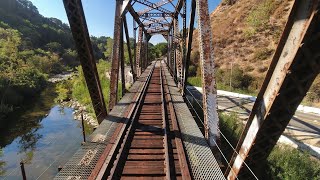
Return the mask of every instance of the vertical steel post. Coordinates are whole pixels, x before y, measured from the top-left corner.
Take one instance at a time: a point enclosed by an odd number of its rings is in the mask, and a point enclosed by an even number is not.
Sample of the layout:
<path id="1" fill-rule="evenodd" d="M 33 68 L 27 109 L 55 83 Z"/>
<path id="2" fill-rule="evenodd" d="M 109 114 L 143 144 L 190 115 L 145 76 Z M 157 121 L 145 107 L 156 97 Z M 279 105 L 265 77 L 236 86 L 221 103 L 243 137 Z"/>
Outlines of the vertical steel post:
<path id="1" fill-rule="evenodd" d="M 27 179 L 26 176 L 24 165 L 24 162 L 22 161 L 21 160 L 20 165 L 22 175 L 22 179 L 25 180 Z"/>
<path id="2" fill-rule="evenodd" d="M 204 121 L 205 129 L 205 136 L 208 140 L 209 144 L 214 150 L 217 145 L 216 144 L 219 139 L 220 135 L 218 131 L 219 125 L 219 119 L 217 111 L 217 94 L 215 78 L 215 67 L 213 49 L 212 33 L 210 23 L 210 18 L 208 10 L 208 0 L 197 0 L 197 5 L 198 20 L 200 43 L 199 45 L 200 49 L 200 63 L 202 80 L 203 98 Z"/>
<path id="3" fill-rule="evenodd" d="M 137 80 L 136 79 L 136 75 L 133 62 L 133 58 L 131 52 L 130 41 L 128 29 L 127 22 L 125 14 L 123 17 L 123 21 L 125 33 L 127 44 L 126 42 L 127 46 L 128 52 L 130 63 L 131 69 L 133 76 L 133 81 Z"/>
<path id="4" fill-rule="evenodd" d="M 81 121 L 82 129 L 83 139 L 83 143 L 87 142 L 86 141 L 86 137 L 85 130 L 84 122 L 83 111 L 81 111 Z"/>
<path id="5" fill-rule="evenodd" d="M 182 19 L 183 23 L 183 33 L 182 37 L 183 35 L 182 44 L 182 53 L 184 54 L 182 54 L 180 72 L 180 87 L 182 90 L 182 94 L 185 92 L 183 91 L 184 85 L 184 78 L 185 80 L 184 74 L 185 70 L 186 54 L 186 10 L 187 2 L 188 1 L 184 0 Z"/>
<path id="6" fill-rule="evenodd" d="M 114 21 L 114 39 L 112 55 L 112 64 L 111 71 L 110 90 L 109 109 L 110 111 L 116 105 L 118 98 L 118 93 L 117 95 L 118 89 L 119 70 L 120 54 L 120 42 L 121 32 L 120 32 L 122 25 L 121 16 L 121 12 L 123 1 L 124 0 L 116 0 L 115 23 Z"/>
<path id="7" fill-rule="evenodd" d="M 171 53 L 171 72 L 174 78 L 175 78 L 175 52 L 174 48 L 175 50 L 174 37 L 174 32 L 173 34 L 174 30 L 174 25 L 173 28 L 171 30 L 171 41 L 170 45 L 171 43 L 171 49 L 170 47 Z"/>
<path id="8" fill-rule="evenodd" d="M 167 35 L 167 58 L 166 63 L 169 67 L 170 63 L 170 30 Z"/>
<path id="9" fill-rule="evenodd" d="M 185 93 L 188 76 L 190 60 L 191 53 L 192 47 L 193 34 L 194 26 L 195 15 L 196 7 L 196 1 L 194 0 L 192 0 L 191 5 L 190 21 L 189 24 L 188 41 L 188 46 L 186 51 L 185 68 L 184 75 L 183 90 L 183 94 Z"/>
<path id="10" fill-rule="evenodd" d="M 137 65 L 136 67 L 137 59 L 137 48 L 136 39 L 137 41 L 136 36 L 136 30 L 137 32 L 136 23 L 134 19 L 133 20 L 133 30 L 134 44 L 134 56 L 133 54 L 134 58 L 134 63 L 133 61 L 135 71 L 136 79 L 138 75 L 137 74 Z"/>
<path id="11" fill-rule="evenodd" d="M 138 37 L 138 41 L 136 55 L 136 62 L 137 76 L 139 77 L 141 74 L 141 55 L 142 45 L 143 31 L 143 27 L 139 27 Z"/>
<path id="12" fill-rule="evenodd" d="M 124 50 L 124 46 L 123 41 L 124 43 L 123 39 L 124 41 L 123 34 L 123 27 L 121 24 L 120 35 L 120 49 L 119 47 L 120 52 L 118 53 L 120 53 L 119 57 L 120 55 L 120 59 L 121 63 L 120 61 L 121 77 L 121 92 L 122 92 L 121 96 L 123 97 L 126 91 L 125 84 L 125 63 Z M 123 20 L 123 18 L 120 19 Z"/>
<path id="13" fill-rule="evenodd" d="M 98 121 L 100 124 L 105 117 L 106 117 L 107 113 L 103 95 L 97 70 L 92 47 L 86 23 L 82 5 L 81 0 L 64 0 L 64 5 L 69 22 L 73 37 L 74 38 L 76 47 L 86 82 L 92 102 L 93 107 Z"/>
<path id="14" fill-rule="evenodd" d="M 181 47 L 180 43 L 181 41 L 180 37 L 179 24 L 179 17 L 177 16 L 174 20 L 174 38 L 175 38 L 174 42 L 175 46 L 175 74 L 179 89 L 180 87 L 181 89 L 181 85 L 182 69 L 182 64 Z"/>

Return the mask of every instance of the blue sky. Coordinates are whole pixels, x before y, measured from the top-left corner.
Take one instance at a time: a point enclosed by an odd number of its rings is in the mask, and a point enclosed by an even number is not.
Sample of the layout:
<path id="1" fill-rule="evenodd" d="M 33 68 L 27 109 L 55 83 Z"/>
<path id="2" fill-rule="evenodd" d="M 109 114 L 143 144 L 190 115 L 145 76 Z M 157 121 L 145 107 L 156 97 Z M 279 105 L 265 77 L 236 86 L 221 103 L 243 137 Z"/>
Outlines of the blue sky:
<path id="1" fill-rule="evenodd" d="M 88 27 L 90 35 L 97 36 L 106 36 L 113 37 L 113 33 L 115 4 L 116 0 L 82 0 Z M 68 21 L 64 8 L 62 0 L 30 0 L 38 9 L 41 14 L 46 17 L 54 17 L 59 19 L 65 23 L 68 23 Z M 219 4 L 221 0 L 209 0 L 209 10 L 210 12 Z M 165 41 L 162 36 L 158 35 L 153 37 L 150 41 L 154 44 Z M 127 19 L 130 36 L 132 36 L 132 18 L 128 14 Z"/>

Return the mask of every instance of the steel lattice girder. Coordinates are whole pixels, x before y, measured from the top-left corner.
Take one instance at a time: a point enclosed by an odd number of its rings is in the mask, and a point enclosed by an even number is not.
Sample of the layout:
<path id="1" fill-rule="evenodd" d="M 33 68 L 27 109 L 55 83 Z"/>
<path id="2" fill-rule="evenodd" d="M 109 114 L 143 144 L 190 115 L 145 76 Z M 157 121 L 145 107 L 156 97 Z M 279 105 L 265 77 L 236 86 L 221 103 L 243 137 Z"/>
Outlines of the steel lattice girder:
<path id="1" fill-rule="evenodd" d="M 142 15 L 140 15 L 140 19 L 142 17 L 173 17 L 174 13 L 146 13 Z"/>
<path id="2" fill-rule="evenodd" d="M 121 34 L 122 26 L 122 22 L 120 14 L 121 13 L 122 5 L 122 0 L 117 0 L 116 3 L 115 19 L 114 28 L 114 39 L 112 55 L 111 79 L 110 80 L 110 93 L 109 106 L 109 110 L 110 110 L 116 105 L 118 98 L 118 85 L 119 73 L 120 49 Z"/>
<path id="3" fill-rule="evenodd" d="M 174 63 L 175 59 L 174 45 L 174 41 L 173 34 L 174 28 L 172 28 L 170 34 L 171 34 L 170 39 L 171 39 L 170 44 L 171 49 L 170 47 L 171 57 L 171 68 L 170 66 L 171 70 L 171 73 L 174 74 L 175 72 L 175 61 Z"/>
<path id="4" fill-rule="evenodd" d="M 168 13 L 168 14 L 172 13 L 172 12 L 166 9 L 161 7 L 156 7 L 158 6 L 154 3 L 152 3 L 146 0 L 134 0 L 134 1 L 149 7 L 164 13 Z"/>
<path id="5" fill-rule="evenodd" d="M 143 32 L 142 27 L 139 27 L 138 36 L 138 41 L 136 53 L 136 66 L 137 76 L 139 77 L 141 74 L 141 52 L 142 46 L 141 48 L 142 44 Z"/>
<path id="6" fill-rule="evenodd" d="M 94 110 L 99 123 L 106 117 L 107 113 L 103 95 L 98 75 L 92 47 L 87 27 L 82 6 L 81 0 L 63 0 L 66 12 L 75 43 L 80 61 L 82 68 L 91 99 Z"/>
<path id="7" fill-rule="evenodd" d="M 170 24 L 168 23 L 163 23 L 165 24 L 152 22 L 148 22 L 143 24 L 145 25 L 143 26 L 148 27 L 170 27 Z"/>
<path id="8" fill-rule="evenodd" d="M 175 47 L 176 63 L 176 68 L 177 68 L 176 70 L 177 74 L 176 74 L 178 82 L 178 87 L 181 88 L 182 84 L 181 85 L 182 75 L 182 56 L 180 42 L 178 39 L 175 42 Z M 174 30 L 175 38 L 177 35 L 178 37 L 180 33 L 179 28 L 179 23 L 178 18 L 177 16 L 175 20 L 174 18 Z"/>
<path id="9" fill-rule="evenodd" d="M 154 3 L 156 8 L 159 7 L 160 7 L 173 1 L 174 0 L 160 0 L 159 2 L 155 3 Z M 154 7 L 149 7 L 145 8 L 145 9 L 138 12 L 139 15 L 142 15 L 152 10 L 154 10 Z"/>
<path id="10" fill-rule="evenodd" d="M 210 18 L 208 10 L 208 0 L 196 0 L 197 11 L 198 15 L 198 22 L 200 42 L 200 64 L 202 76 L 203 101 L 204 118 L 205 136 L 209 143 L 210 147 L 216 147 L 217 145 L 216 143 L 220 136 L 218 131 L 219 123 L 219 119 L 217 111 L 217 94 L 215 78 L 215 65 L 213 51 L 213 45 L 211 28 L 210 23 Z"/>
<path id="11" fill-rule="evenodd" d="M 235 179 L 237 175 L 241 178 L 247 179 L 253 175 L 243 163 L 243 159 L 254 173 L 260 178 L 261 163 L 267 158 L 273 148 L 309 89 L 312 83 L 320 71 L 320 41 L 319 37 L 320 31 L 320 15 L 319 17 L 320 4 L 320 0 L 305 0 L 303 1 L 295 1 L 285 29 L 266 76 L 262 87 L 249 118 L 244 132 L 242 135 L 237 148 L 240 155 L 234 154 L 232 164 L 232 169 L 229 173 L 228 178 Z"/>
<path id="12" fill-rule="evenodd" d="M 194 25 L 195 15 L 196 5 L 196 1 L 194 0 L 192 0 L 190 18 L 189 26 L 188 39 L 188 45 L 186 55 L 185 65 L 184 72 L 183 93 L 184 94 L 186 86 L 188 75 L 189 65 L 191 53 L 192 45 L 193 33 Z"/>
<path id="13" fill-rule="evenodd" d="M 128 52 L 130 64 L 131 70 L 133 75 L 133 79 L 135 82 L 136 77 L 136 73 L 134 68 L 134 64 L 131 52 L 130 41 L 128 29 L 127 23 L 126 16 L 123 16 L 123 24 L 125 32 L 126 39 L 127 43 L 126 42 L 127 46 Z"/>

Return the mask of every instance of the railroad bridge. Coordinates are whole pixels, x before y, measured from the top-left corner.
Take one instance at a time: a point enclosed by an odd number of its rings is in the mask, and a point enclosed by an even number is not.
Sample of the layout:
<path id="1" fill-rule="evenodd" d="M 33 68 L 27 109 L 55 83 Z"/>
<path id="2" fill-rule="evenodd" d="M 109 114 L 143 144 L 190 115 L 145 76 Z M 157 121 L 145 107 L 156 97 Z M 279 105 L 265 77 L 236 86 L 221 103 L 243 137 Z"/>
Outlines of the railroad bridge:
<path id="1" fill-rule="evenodd" d="M 216 70 L 213 51 L 213 36 L 211 31 L 207 0 L 116 0 L 116 5 L 114 29 L 114 40 L 112 56 L 112 66 L 110 84 L 110 100 L 107 108 L 101 88 L 81 0 L 64 0 L 65 7 L 85 78 L 99 126 L 68 162 L 63 167 L 55 179 L 138 179 L 262 179 L 260 171 L 263 167 L 262 161 L 266 159 L 309 89 L 320 70 L 320 31 L 319 0 L 311 0 L 295 1 L 269 68 L 258 96 L 237 146 L 232 147 L 234 151 L 231 159 L 226 159 L 220 147 L 220 138 L 226 138 L 219 129 L 219 119 L 217 111 L 217 93 L 214 74 Z M 186 86 L 195 21 L 196 17 L 199 36 L 200 61 L 203 96 L 202 105 L 203 115 L 203 123 L 201 132 L 185 97 L 188 92 Z M 126 19 L 130 14 L 133 18 L 134 54 L 129 51 L 130 64 L 134 79 L 134 83 L 129 90 L 125 91 L 124 60 L 124 46 L 130 49 L 128 23 Z M 167 40 L 168 50 L 166 57 L 151 62 L 148 53 L 148 42 L 154 34 L 161 34 Z M 122 88 L 122 98 L 118 97 L 118 84 L 120 80 Z M 221 167 L 221 161 L 227 161 L 227 167 Z"/>

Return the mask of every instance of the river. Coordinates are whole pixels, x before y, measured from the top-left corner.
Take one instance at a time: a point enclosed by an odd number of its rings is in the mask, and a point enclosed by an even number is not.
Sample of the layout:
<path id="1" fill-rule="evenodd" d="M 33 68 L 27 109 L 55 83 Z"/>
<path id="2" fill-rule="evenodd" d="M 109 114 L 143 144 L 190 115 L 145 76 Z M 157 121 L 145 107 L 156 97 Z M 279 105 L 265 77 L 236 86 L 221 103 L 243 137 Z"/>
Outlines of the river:
<path id="1" fill-rule="evenodd" d="M 27 179 L 52 179 L 58 172 L 58 167 L 64 165 L 67 161 L 76 151 L 80 147 L 83 140 L 81 122 L 77 121 L 73 119 L 73 108 L 62 107 L 54 103 L 55 94 L 53 90 L 55 85 L 51 85 L 41 93 L 39 97 L 30 100 L 29 104 L 19 109 L 12 113 L 5 119 L 0 120 L 0 179 L 22 179 L 21 171 L 19 165 L 20 161 L 24 161 Z M 92 128 L 86 125 L 86 133 L 89 134 L 92 132 Z"/>

